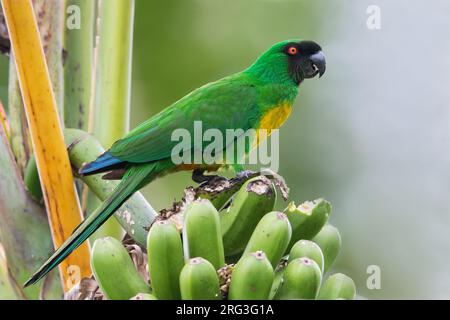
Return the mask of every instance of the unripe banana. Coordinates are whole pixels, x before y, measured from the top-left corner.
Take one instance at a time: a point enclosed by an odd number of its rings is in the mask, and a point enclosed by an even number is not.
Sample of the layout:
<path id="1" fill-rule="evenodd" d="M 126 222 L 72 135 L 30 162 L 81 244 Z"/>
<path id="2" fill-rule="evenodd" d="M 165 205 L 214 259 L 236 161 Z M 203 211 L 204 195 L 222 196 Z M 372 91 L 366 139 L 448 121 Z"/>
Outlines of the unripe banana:
<path id="1" fill-rule="evenodd" d="M 209 261 L 214 267 L 217 270 L 225 265 L 224 253 L 219 215 L 215 207 L 207 200 L 201 199 L 190 203 L 185 213 L 184 220 L 183 235 L 185 254 L 185 258 L 188 259 L 192 257 L 201 257 Z"/>
<path id="2" fill-rule="evenodd" d="M 235 266 L 232 274 L 228 297 L 229 300 L 266 300 L 269 298 L 274 278 L 274 272 L 271 264 L 262 250 L 243 256 Z"/>
<path id="3" fill-rule="evenodd" d="M 24 177 L 24 183 L 28 192 L 34 200 L 38 202 L 42 200 L 43 195 L 40 182 L 35 156 L 31 155 L 29 159 L 25 170 Z"/>
<path id="4" fill-rule="evenodd" d="M 341 273 L 336 273 L 338 274 L 334 274 L 327 279 L 320 290 L 318 297 L 318 299 L 327 300 L 344 299 L 348 300 L 352 300 L 355 298 L 356 292 L 355 284 L 351 278 Z"/>
<path id="5" fill-rule="evenodd" d="M 168 300 L 169 299 L 180 299 L 179 276 L 184 265 L 184 261 L 181 237 L 179 232 L 173 223 L 167 220 L 162 220 L 154 223 L 150 230 L 148 235 L 147 246 L 148 263 L 149 271 L 153 292 L 158 299 Z"/>
<path id="6" fill-rule="evenodd" d="M 157 300 L 157 298 L 153 295 L 149 293 L 140 293 L 130 299 L 131 300 Z"/>
<path id="7" fill-rule="evenodd" d="M 101 290 L 107 299 L 112 300 L 127 300 L 139 293 L 150 293 L 150 287 L 139 274 L 134 265 L 127 251 L 123 246 L 121 242 L 114 238 L 110 237 L 97 239 L 94 244 L 92 251 L 91 265 L 97 282 Z"/>
<path id="8" fill-rule="evenodd" d="M 310 240 L 321 230 L 328 220 L 331 210 L 331 206 L 329 202 L 321 198 L 313 201 L 306 201 L 297 207 L 292 201 L 284 212 L 285 212 L 292 226 L 292 237 L 289 246 L 289 250 L 293 245 L 294 243 L 301 239 Z"/>
<path id="9" fill-rule="evenodd" d="M 273 210 L 274 205 L 276 198 L 276 193 L 272 182 L 264 176 L 259 176 L 248 181 L 242 186 L 234 198 L 230 207 L 225 211 L 220 213 L 223 240 L 225 255 L 230 256 L 242 253 L 251 236 L 253 231 L 261 218 L 267 213 Z"/>
<path id="10" fill-rule="evenodd" d="M 285 214 L 281 212 L 272 211 L 274 212 L 267 213 L 260 221 L 256 227 L 247 245 L 243 256 L 250 252 L 263 251 L 274 268 L 276 267 L 287 248 L 291 237 L 291 226 Z"/>
<path id="11" fill-rule="evenodd" d="M 277 299 L 281 300 L 300 299 L 315 299 L 321 284 L 321 270 L 314 260 L 307 258 L 297 258 L 289 263 L 283 275 L 283 282 L 277 293 Z"/>
<path id="12" fill-rule="evenodd" d="M 200 257 L 197 257 L 189 260 L 187 264 L 183 268 L 180 275 L 180 284 L 181 296 L 183 300 L 217 300 L 221 298 L 218 275 L 213 265 L 208 261 Z"/>
<path id="13" fill-rule="evenodd" d="M 341 247 L 341 237 L 339 232 L 337 228 L 329 224 L 324 226 L 320 232 L 313 238 L 313 241 L 318 244 L 321 249 L 323 253 L 324 259 L 324 268 L 323 272 L 326 273 L 333 264 L 337 257 L 340 251 Z"/>
<path id="14" fill-rule="evenodd" d="M 313 260 L 317 263 L 320 268 L 322 273 L 324 269 L 324 257 L 320 247 L 312 241 L 306 240 L 298 240 L 293 246 L 290 251 L 288 263 L 292 261 L 297 258 L 305 257 Z"/>

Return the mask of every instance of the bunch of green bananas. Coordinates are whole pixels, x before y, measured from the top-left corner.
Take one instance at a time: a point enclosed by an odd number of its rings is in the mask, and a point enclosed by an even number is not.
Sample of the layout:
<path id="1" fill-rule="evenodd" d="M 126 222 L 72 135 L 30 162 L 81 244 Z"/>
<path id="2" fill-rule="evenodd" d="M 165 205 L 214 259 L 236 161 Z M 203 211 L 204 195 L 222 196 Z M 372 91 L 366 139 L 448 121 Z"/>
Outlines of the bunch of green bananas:
<path id="1" fill-rule="evenodd" d="M 94 243 L 91 262 L 95 277 L 106 299 L 129 299 L 139 294 L 139 299 L 183 299 L 187 300 L 210 299 L 354 299 L 356 293 L 353 280 L 347 276 L 339 273 L 331 275 L 323 282 L 324 277 L 336 258 L 341 248 L 341 238 L 338 230 L 327 222 L 332 209 L 330 203 L 323 199 L 305 202 L 298 206 L 292 203 L 282 212 L 272 211 L 276 201 L 276 192 L 272 182 L 264 177 L 256 177 L 246 182 L 235 195 L 230 206 L 219 213 L 209 200 L 199 199 L 190 203 L 184 213 L 184 224 L 181 232 L 170 220 L 160 220 L 151 227 L 147 241 L 148 268 L 150 279 L 149 285 L 137 271 L 127 251 L 119 241 L 112 238 L 99 239 Z"/>

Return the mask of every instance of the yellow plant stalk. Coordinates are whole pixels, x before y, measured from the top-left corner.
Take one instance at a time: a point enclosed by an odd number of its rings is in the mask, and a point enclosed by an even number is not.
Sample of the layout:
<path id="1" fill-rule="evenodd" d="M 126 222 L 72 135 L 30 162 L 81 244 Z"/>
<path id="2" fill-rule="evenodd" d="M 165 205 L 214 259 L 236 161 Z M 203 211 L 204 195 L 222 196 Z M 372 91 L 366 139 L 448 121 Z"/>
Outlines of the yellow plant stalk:
<path id="1" fill-rule="evenodd" d="M 2 102 L 0 100 L 0 125 L 2 125 L 6 135 L 7 140 L 9 141 L 10 137 L 10 129 L 6 113 L 3 106 Z"/>
<path id="2" fill-rule="evenodd" d="M 32 6 L 31 0 L 1 0 L 8 28 L 28 123 L 30 128 L 31 136 L 45 201 L 55 247 L 59 247 L 81 221 L 82 217 L 69 160 L 64 141 L 56 104 L 35 17 Z M 65 292 L 84 277 L 90 276 L 89 255 L 88 243 L 84 243 L 59 266 Z"/>

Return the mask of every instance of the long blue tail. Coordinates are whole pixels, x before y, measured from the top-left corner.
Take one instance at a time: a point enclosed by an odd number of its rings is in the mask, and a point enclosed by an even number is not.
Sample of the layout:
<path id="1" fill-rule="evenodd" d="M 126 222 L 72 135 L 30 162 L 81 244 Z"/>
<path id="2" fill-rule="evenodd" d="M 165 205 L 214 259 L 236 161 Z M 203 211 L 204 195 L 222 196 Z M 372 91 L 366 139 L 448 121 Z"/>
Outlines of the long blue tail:
<path id="1" fill-rule="evenodd" d="M 107 220 L 129 197 L 141 187 L 144 181 L 155 169 L 156 164 L 145 164 L 134 166 L 129 169 L 119 184 L 113 192 L 102 204 L 99 208 L 90 215 L 77 227 L 73 233 L 38 270 L 23 286 L 26 287 L 35 283 L 45 276 L 62 261 L 74 250 L 79 246 Z"/>
<path id="2" fill-rule="evenodd" d="M 89 175 L 107 171 L 123 163 L 123 161 L 118 159 L 113 156 L 108 152 L 106 152 L 101 155 L 94 161 L 88 163 L 81 168 L 80 167 L 79 173 L 83 175 Z"/>

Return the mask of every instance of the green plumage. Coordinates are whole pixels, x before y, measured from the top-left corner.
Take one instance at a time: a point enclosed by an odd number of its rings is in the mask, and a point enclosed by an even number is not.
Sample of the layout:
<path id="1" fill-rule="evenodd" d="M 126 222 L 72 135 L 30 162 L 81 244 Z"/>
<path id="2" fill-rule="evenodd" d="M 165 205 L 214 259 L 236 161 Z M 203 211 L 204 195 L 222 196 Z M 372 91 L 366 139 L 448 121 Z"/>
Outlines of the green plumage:
<path id="1" fill-rule="evenodd" d="M 178 141 L 171 141 L 171 135 L 174 130 L 180 128 L 187 129 L 193 136 L 194 121 L 202 121 L 203 130 L 214 128 L 220 130 L 225 137 L 225 129 L 239 128 L 246 130 L 258 127 L 259 122 L 266 111 L 284 101 L 292 103 L 297 93 L 297 86 L 262 84 L 254 74 L 244 72 L 226 78 L 199 88 L 142 124 L 132 131 L 122 139 L 113 144 L 109 152 L 115 157 L 121 160 L 137 163 L 155 161 L 170 157 L 171 151 Z"/>
<path id="2" fill-rule="evenodd" d="M 172 132 L 178 128 L 187 129 L 193 136 L 194 121 L 202 121 L 203 130 L 214 128 L 218 129 L 224 133 L 227 128 L 241 128 L 245 130 L 254 127 L 261 116 L 261 111 L 258 106 L 256 83 L 256 79 L 250 75 L 244 73 L 232 76 L 207 85 L 194 91 L 158 114 L 140 125 L 122 139 L 113 144 L 109 152 L 115 157 L 121 160 L 140 163 L 160 160 L 170 157 L 173 148 L 179 141 L 171 141 Z"/>
<path id="3" fill-rule="evenodd" d="M 175 164 L 170 160 L 173 149 L 178 142 L 170 139 L 175 129 L 186 129 L 193 135 L 195 121 L 201 121 L 203 132 L 209 129 L 219 129 L 225 138 L 225 129 L 258 129 L 262 120 L 267 113 L 281 104 L 292 105 L 297 95 L 299 83 L 303 80 L 324 72 L 325 66 L 320 47 L 314 42 L 293 40 L 275 44 L 247 69 L 243 71 L 206 85 L 195 90 L 140 125 L 114 144 L 106 153 L 93 162 L 88 164 L 80 170 L 80 174 L 90 174 L 120 169 L 124 172 L 121 183 L 109 198 L 92 214 L 86 218 L 68 239 L 25 285 L 26 286 L 34 283 L 43 277 L 83 242 L 135 192 L 155 178 L 177 170 L 186 170 L 186 168 Z"/>

